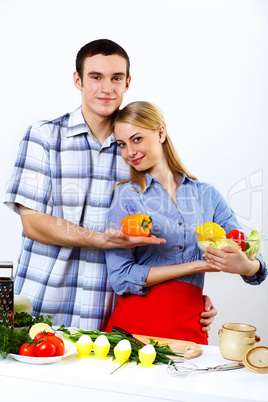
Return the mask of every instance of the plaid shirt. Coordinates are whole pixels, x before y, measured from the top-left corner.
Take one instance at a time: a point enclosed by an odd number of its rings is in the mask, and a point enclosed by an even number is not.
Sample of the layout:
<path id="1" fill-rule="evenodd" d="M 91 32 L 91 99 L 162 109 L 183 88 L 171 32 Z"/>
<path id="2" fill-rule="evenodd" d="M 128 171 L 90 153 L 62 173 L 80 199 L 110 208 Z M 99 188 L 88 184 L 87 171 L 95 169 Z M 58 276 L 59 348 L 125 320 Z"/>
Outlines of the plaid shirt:
<path id="1" fill-rule="evenodd" d="M 12 176 L 8 183 L 4 203 L 19 214 L 18 204 L 68 221 L 79 225 L 81 229 L 86 228 L 101 232 L 105 230 L 106 216 L 111 203 L 111 195 L 114 184 L 129 177 L 129 167 L 121 157 L 113 133 L 102 146 L 91 133 L 79 109 L 52 121 L 42 121 L 35 124 L 28 129 L 20 145 L 19 151 Z M 115 296 L 108 280 L 104 253 L 101 249 L 68 247 L 44 244 L 27 238 L 23 231 L 21 248 L 15 278 L 15 293 L 29 297 L 33 305 L 33 315 L 44 314 L 52 314 L 54 325 L 73 326 L 91 330 L 100 329 L 102 324 L 105 324 L 114 308 Z"/>

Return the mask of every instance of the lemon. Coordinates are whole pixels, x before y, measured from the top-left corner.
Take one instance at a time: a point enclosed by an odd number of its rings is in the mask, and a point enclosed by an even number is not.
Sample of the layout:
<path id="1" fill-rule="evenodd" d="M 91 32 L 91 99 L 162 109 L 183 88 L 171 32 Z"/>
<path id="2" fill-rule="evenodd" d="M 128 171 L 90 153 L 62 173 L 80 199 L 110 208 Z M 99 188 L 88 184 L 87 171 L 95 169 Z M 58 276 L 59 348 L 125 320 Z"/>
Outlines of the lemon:
<path id="1" fill-rule="evenodd" d="M 44 323 L 36 323 L 38 324 L 34 324 L 30 329 L 29 334 L 32 339 L 34 339 L 37 334 L 44 331 L 48 332 L 52 332 L 52 329 L 48 324 Z"/>

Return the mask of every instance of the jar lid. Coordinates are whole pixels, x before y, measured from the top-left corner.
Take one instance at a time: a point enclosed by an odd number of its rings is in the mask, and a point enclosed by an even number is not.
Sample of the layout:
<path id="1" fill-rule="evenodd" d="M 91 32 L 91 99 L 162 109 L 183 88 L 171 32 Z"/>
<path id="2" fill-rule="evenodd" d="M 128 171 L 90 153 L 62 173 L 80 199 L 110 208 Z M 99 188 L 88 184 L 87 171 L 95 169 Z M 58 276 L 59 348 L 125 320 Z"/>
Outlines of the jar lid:
<path id="1" fill-rule="evenodd" d="M 268 373 L 268 347 L 266 346 L 260 346 L 262 345 L 253 347 L 245 352 L 243 358 L 243 362 L 246 367 L 250 370 L 259 373 Z"/>

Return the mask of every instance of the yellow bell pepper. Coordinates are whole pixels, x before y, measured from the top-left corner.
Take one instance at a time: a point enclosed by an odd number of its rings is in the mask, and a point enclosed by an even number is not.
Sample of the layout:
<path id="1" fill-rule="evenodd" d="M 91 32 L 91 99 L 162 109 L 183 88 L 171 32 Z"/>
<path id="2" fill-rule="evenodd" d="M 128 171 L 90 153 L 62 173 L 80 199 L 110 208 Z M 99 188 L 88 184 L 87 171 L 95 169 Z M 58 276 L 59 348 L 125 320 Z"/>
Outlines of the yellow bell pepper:
<path id="1" fill-rule="evenodd" d="M 197 235 L 198 239 L 198 241 L 215 241 L 218 239 L 213 239 L 213 237 L 222 238 L 226 238 L 226 233 L 222 227 L 216 223 L 214 222 L 207 222 L 203 225 L 201 225 L 196 228 L 196 233 L 200 234 L 201 235 Z M 212 238 L 208 237 L 212 235 Z"/>

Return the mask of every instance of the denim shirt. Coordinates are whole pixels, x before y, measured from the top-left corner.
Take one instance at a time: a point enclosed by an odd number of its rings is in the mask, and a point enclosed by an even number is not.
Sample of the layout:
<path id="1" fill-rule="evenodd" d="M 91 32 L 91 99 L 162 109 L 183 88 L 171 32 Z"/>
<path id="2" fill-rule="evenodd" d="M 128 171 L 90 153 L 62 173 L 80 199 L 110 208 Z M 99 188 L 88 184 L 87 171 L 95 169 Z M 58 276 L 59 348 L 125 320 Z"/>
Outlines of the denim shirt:
<path id="1" fill-rule="evenodd" d="M 166 239 L 166 244 L 142 246 L 131 249 L 116 249 L 106 250 L 106 259 L 109 278 L 114 291 L 118 294 L 130 293 L 141 295 L 148 292 L 148 288 L 145 288 L 147 275 L 151 266 L 161 266 L 184 263 L 202 259 L 202 252 L 198 247 L 194 232 L 196 227 L 208 221 L 217 222 L 227 233 L 233 229 L 241 229 L 234 214 L 220 193 L 216 190 L 214 186 L 191 179 L 184 175 L 181 183 L 177 190 L 177 207 L 172 201 L 166 190 L 158 181 L 146 173 L 146 191 L 141 193 L 132 190 L 140 187 L 135 183 L 129 182 L 121 185 L 115 189 L 113 201 L 108 216 L 107 227 L 112 227 L 121 230 L 120 222 L 127 215 L 142 213 L 152 216 L 153 221 L 150 233 L 158 237 Z M 267 274 L 267 270 L 262 257 L 257 256 L 261 263 L 261 267 L 257 274 L 251 277 L 242 277 L 246 283 L 259 284 L 264 280 Z M 197 273 L 179 277 L 174 280 L 186 282 L 203 288 L 204 282 L 204 273 Z"/>

